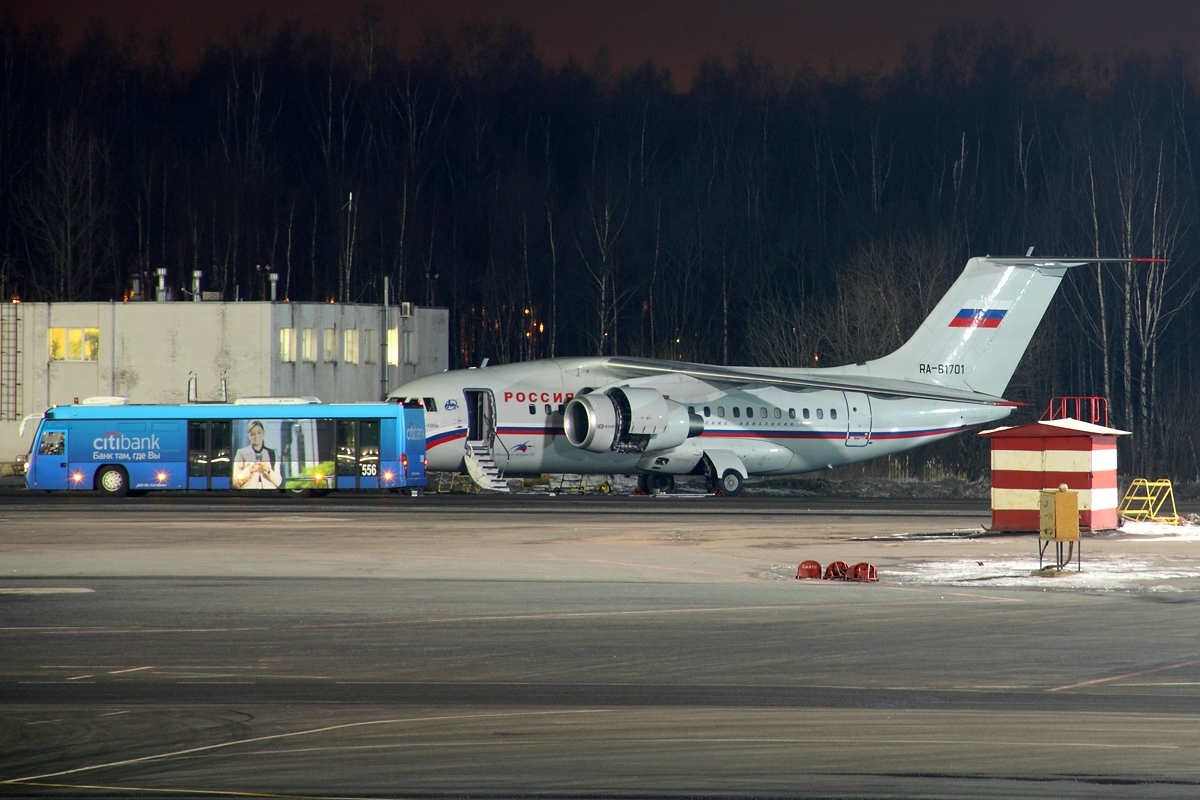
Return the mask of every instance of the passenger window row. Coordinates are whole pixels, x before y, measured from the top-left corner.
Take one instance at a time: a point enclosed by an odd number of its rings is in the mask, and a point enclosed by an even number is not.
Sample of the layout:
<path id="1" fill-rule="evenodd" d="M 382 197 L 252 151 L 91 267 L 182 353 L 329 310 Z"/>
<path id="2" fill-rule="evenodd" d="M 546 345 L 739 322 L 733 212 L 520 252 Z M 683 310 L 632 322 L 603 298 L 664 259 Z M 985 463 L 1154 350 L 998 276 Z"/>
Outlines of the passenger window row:
<path id="1" fill-rule="evenodd" d="M 731 410 L 732 418 L 741 419 L 743 412 L 742 407 L 733 406 Z M 745 418 L 750 419 L 755 418 L 755 411 L 753 407 L 747 406 L 744 410 Z M 764 419 L 770 417 L 767 407 L 759 407 L 758 417 Z M 716 416 L 723 419 L 726 415 L 726 408 L 722 406 L 716 406 Z M 704 406 L 702 409 L 704 418 L 712 416 L 712 406 Z M 782 409 L 777 407 L 772 411 L 775 419 L 782 419 Z M 795 408 L 788 408 L 788 419 L 797 419 L 797 414 Z M 838 417 L 836 408 L 829 408 L 829 418 L 834 420 Z M 818 408 L 815 411 L 817 419 L 824 419 L 824 409 Z M 802 415 L 805 420 L 810 419 L 810 409 L 802 408 Z M 696 406 L 688 406 L 689 413 L 696 413 Z"/>

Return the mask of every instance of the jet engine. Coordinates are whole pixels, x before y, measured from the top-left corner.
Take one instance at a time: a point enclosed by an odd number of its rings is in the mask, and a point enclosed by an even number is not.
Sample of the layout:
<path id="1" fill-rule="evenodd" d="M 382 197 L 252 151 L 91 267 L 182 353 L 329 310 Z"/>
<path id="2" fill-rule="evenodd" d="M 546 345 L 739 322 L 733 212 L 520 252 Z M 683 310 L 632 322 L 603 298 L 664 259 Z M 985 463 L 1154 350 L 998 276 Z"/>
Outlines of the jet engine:
<path id="1" fill-rule="evenodd" d="M 605 392 L 579 395 L 567 404 L 564 415 L 564 428 L 568 440 L 574 447 L 596 453 L 610 452 L 635 453 L 670 449 L 684 443 L 690 437 L 698 436 L 704 429 L 701 416 L 689 412 L 686 407 L 665 397 L 654 389 L 635 387 L 617 387 Z"/>

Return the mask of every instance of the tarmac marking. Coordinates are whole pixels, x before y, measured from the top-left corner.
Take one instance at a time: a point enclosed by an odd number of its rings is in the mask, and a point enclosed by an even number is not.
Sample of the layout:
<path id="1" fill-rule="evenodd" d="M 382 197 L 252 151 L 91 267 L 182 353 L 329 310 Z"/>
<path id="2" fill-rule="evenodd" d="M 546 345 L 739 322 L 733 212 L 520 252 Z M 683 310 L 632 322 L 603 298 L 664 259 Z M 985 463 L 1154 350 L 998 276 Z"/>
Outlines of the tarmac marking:
<path id="1" fill-rule="evenodd" d="M 95 593 L 94 589 L 83 587 L 0 587 L 0 595 L 24 595 L 28 596 L 37 595 L 51 595 L 80 594 Z"/>
<path id="2" fill-rule="evenodd" d="M 1100 678 L 1049 688 L 1044 691 L 1049 692 L 1057 692 L 1090 685 L 1094 685 L 1138 676 L 1200 664 L 1200 659 L 1170 665 Z"/>
<path id="3" fill-rule="evenodd" d="M 500 712 L 494 713 L 441 715 L 424 717 L 394 718 L 347 723 L 255 737 L 234 741 L 164 752 L 136 758 L 107 762 L 48 773 L 4 780 L 0 785 L 20 785 L 75 774 L 109 768 L 159 761 L 166 759 L 268 741 L 273 741 L 351 729 L 378 726 L 477 719 L 525 718 L 556 715 L 560 716 L 611 713 L 608 709 L 584 709 L 526 712 Z M 257 796 L 286 796 L 282 795 L 252 795 Z"/>
<path id="4" fill-rule="evenodd" d="M 109 671 L 108 674 L 113 675 L 136 672 L 153 669 L 153 666 L 144 666 L 140 667 Z"/>
<path id="5" fill-rule="evenodd" d="M 940 596 L 948 596 L 966 598 L 976 600 L 985 600 L 989 601 L 1019 603 L 1026 602 L 1021 598 L 963 592 L 946 591 L 935 586 L 925 587 L 887 585 L 882 588 L 905 592 L 916 592 L 924 594 L 936 594 Z M 809 582 L 816 583 L 815 579 L 810 579 Z"/>
<path id="6" fill-rule="evenodd" d="M 53 634 L 167 634 L 190 633 L 232 633 L 291 630 L 354 629 L 416 625 L 561 619 L 585 619 L 657 615 L 770 611 L 784 610 L 797 611 L 805 610 L 807 606 L 797 603 L 793 604 L 720 606 L 714 607 L 614 610 L 587 612 L 552 612 L 505 615 L 479 615 L 419 618 L 398 620 L 379 620 L 363 622 L 341 622 L 263 626 L 246 626 L 195 628 L 115 628 L 111 627 L 79 628 L 54 627 L 50 628 L 25 627 L 19 628 L 0 628 L 0 632 L 39 632 Z M 946 592 L 935 589 L 908 589 L 926 594 L 936 594 L 1002 602 L 1022 602 L 1020 599 L 963 593 Z M 926 605 L 928 600 L 888 604 L 892 607 L 902 605 Z M 862 604 L 852 603 L 835 603 L 821 606 L 857 606 Z"/>

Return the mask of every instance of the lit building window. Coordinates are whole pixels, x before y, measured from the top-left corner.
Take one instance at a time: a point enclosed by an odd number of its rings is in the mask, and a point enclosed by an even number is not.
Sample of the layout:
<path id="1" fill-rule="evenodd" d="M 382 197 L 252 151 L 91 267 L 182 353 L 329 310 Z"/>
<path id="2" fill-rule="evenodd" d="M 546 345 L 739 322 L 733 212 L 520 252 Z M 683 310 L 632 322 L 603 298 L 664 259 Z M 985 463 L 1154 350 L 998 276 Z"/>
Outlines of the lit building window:
<path id="1" fill-rule="evenodd" d="M 304 362 L 315 363 L 317 359 L 317 343 L 315 330 L 311 328 L 305 328 L 302 333 L 302 358 Z"/>
<path id="2" fill-rule="evenodd" d="M 397 328 L 392 328 L 387 331 L 387 364 L 390 366 L 398 366 L 400 357 L 399 348 L 399 332 Z"/>
<path id="3" fill-rule="evenodd" d="M 350 364 L 357 364 L 359 360 L 359 333 L 357 329 L 345 329 L 343 332 L 343 361 Z"/>
<path id="4" fill-rule="evenodd" d="M 362 361 L 366 364 L 375 364 L 378 360 L 377 347 L 374 341 L 375 335 L 375 331 L 371 329 L 362 330 L 361 338 L 362 354 Z"/>
<path id="5" fill-rule="evenodd" d="M 282 363 L 295 362 L 296 358 L 296 334 L 295 329 L 289 328 L 279 330 L 280 340 L 280 359 Z"/>
<path id="6" fill-rule="evenodd" d="M 327 328 L 323 330 L 323 361 L 328 362 L 336 362 L 338 353 L 336 329 L 332 328 Z"/>
<path id="7" fill-rule="evenodd" d="M 50 328 L 48 332 L 49 361 L 75 361 L 94 362 L 98 360 L 99 352 L 99 328 Z"/>

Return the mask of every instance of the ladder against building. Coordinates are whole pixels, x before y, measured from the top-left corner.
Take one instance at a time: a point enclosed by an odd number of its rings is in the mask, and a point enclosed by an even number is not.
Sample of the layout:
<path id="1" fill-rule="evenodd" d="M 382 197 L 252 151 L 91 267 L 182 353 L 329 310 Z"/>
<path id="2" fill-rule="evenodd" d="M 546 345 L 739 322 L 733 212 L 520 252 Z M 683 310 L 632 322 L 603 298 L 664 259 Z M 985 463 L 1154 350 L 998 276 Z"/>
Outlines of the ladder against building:
<path id="1" fill-rule="evenodd" d="M 15 302 L 0 302 L 0 421 L 17 421 L 22 418 L 21 365 L 22 350 L 20 344 L 20 304 Z"/>
<path id="2" fill-rule="evenodd" d="M 1126 520 L 1155 522 L 1176 525 L 1181 524 L 1181 519 L 1177 514 L 1171 481 L 1166 479 L 1153 481 L 1138 477 L 1132 481 L 1122 500 L 1118 510 L 1119 516 Z"/>

